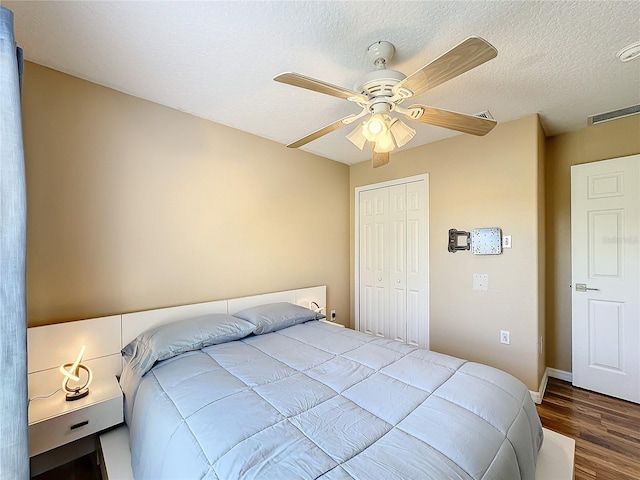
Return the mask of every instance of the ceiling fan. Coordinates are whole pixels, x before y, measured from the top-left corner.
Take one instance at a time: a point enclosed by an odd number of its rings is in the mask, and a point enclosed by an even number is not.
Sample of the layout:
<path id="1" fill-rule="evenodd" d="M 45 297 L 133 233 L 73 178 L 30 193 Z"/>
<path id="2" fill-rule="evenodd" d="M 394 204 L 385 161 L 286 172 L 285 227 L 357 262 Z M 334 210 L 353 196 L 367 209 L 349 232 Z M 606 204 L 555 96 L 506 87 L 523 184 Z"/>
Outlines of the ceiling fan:
<path id="1" fill-rule="evenodd" d="M 352 90 L 330 84 L 323 81 L 292 72 L 286 72 L 274 77 L 276 81 L 344 99 L 355 103 L 363 109 L 360 113 L 348 115 L 286 146 L 292 148 L 297 148 L 364 117 L 370 116 L 346 137 L 357 147 L 363 150 L 368 140 L 371 144 L 373 168 L 389 163 L 389 154 L 396 146 L 402 147 L 417 133 L 401 120 L 390 115 L 395 111 L 410 120 L 480 136 L 487 134 L 496 124 L 495 120 L 450 111 L 418 104 L 405 108 L 400 105 L 404 100 L 416 96 L 484 63 L 497 56 L 497 50 L 485 40 L 472 36 L 429 63 L 408 77 L 400 72 L 386 69 L 386 65 L 395 52 L 394 45 L 385 41 L 379 41 L 368 47 L 367 54 L 375 66 L 375 70 L 363 76 Z"/>

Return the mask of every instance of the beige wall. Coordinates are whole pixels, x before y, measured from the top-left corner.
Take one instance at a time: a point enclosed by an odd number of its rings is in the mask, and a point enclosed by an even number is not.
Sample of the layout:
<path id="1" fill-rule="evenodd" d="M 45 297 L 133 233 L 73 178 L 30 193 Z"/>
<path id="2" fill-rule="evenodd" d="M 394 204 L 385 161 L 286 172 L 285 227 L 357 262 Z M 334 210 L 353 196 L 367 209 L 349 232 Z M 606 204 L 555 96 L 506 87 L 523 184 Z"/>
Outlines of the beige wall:
<path id="1" fill-rule="evenodd" d="M 486 138 L 460 136 L 393 155 L 390 165 L 373 170 L 368 162 L 349 167 L 127 95 L 27 62 L 24 80 L 23 111 L 28 197 L 28 307 L 30 326 L 97 316 L 327 283 L 329 308 L 337 309 L 339 322 L 353 325 L 353 254 L 354 189 L 358 186 L 429 172 L 431 209 L 431 348 L 494 365 L 514 373 L 535 391 L 545 366 L 571 371 L 570 238 L 570 165 L 640 153 L 640 116 L 636 116 L 545 139 L 535 116 L 500 125 Z M 482 257 L 463 252 L 449 254 L 446 250 L 446 233 L 449 228 L 467 229 L 497 225 L 513 237 L 514 248 L 497 257 Z M 490 292 L 471 291 L 471 273 L 489 273 Z M 512 346 L 502 346 L 497 342 L 499 329 L 511 329 Z M 537 355 L 538 336 L 545 336 L 545 354 Z"/>
<path id="2" fill-rule="evenodd" d="M 547 354 L 547 363 L 549 367 L 571 372 L 571 262 L 570 191 L 571 187 L 570 174 L 571 165 L 585 163 L 640 153 L 640 116 L 636 115 L 590 127 L 576 131 L 548 138 L 546 142 L 546 199 L 547 221 L 547 300 L 546 304 Z"/>
<path id="3" fill-rule="evenodd" d="M 430 179 L 430 346 L 434 350 L 489 364 L 503 369 L 517 376 L 532 390 L 538 390 L 541 373 L 538 351 L 538 342 L 544 310 L 544 298 L 539 277 L 541 242 L 539 209 L 542 177 L 541 131 L 537 115 L 498 125 L 488 136 L 480 138 L 462 135 L 424 146 L 393 154 L 389 165 L 372 170 L 369 161 L 351 166 L 350 194 L 351 198 L 351 266 L 353 279 L 354 251 L 354 191 L 356 187 L 428 172 Z M 455 228 L 462 230 L 499 225 L 505 234 L 512 235 L 513 248 L 498 256 L 477 256 L 467 252 L 448 253 L 447 248 L 448 229 Z M 489 277 L 489 292 L 472 291 L 472 273 L 487 273 Z M 498 336 L 501 329 L 511 331 L 511 345 L 500 345 Z M 352 318 L 354 313 L 352 282 Z"/>
<path id="4" fill-rule="evenodd" d="M 546 330 L 546 221 L 547 215 L 545 205 L 546 200 L 545 193 L 545 161 L 546 149 L 545 136 L 542 128 L 539 125 L 537 139 L 537 163 L 538 171 L 537 175 L 538 179 L 537 206 L 538 228 L 538 279 L 538 346 L 539 350 L 538 359 L 538 378 L 541 379 L 547 367 L 545 341 L 547 337 Z"/>
<path id="5" fill-rule="evenodd" d="M 28 320 L 29 326 L 322 284 L 328 285 L 328 307 L 337 310 L 338 320 L 348 323 L 349 299 L 349 168 L 345 165 L 296 150 L 156 104 L 136 98 L 27 62 L 24 78 L 23 114 L 28 200 Z"/>

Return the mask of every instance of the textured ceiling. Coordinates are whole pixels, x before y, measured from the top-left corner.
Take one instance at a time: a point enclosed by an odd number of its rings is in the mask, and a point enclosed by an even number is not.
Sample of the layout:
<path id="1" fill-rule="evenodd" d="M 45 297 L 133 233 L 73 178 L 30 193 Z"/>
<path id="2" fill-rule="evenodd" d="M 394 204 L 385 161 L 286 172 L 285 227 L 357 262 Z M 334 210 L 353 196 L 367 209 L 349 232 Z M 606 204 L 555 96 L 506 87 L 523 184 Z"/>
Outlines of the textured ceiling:
<path id="1" fill-rule="evenodd" d="M 622 63 L 614 56 L 622 47 L 640 40 L 640 1 L 402 1 L 398 2 L 340 1 L 270 1 L 250 2 L 236 1 L 58 2 L 19 2 L 3 0 L 2 4 L 14 12 L 16 39 L 30 61 L 284 144 L 291 142 L 359 109 L 351 102 L 274 82 L 271 78 L 284 71 L 293 71 L 352 89 L 360 76 L 373 69 L 366 57 L 366 48 L 377 40 L 389 40 L 397 49 L 389 67 L 409 74 L 472 35 L 483 37 L 497 48 L 499 57 L 417 97 L 419 103 L 471 114 L 489 110 L 499 123 L 539 112 L 547 136 L 586 127 L 586 116 L 640 103 L 640 60 Z M 369 153 L 357 150 L 344 136 L 352 129 L 346 127 L 302 147 L 307 151 L 348 164 L 369 159 Z M 418 134 L 404 150 L 459 134 L 433 126 L 412 123 Z"/>

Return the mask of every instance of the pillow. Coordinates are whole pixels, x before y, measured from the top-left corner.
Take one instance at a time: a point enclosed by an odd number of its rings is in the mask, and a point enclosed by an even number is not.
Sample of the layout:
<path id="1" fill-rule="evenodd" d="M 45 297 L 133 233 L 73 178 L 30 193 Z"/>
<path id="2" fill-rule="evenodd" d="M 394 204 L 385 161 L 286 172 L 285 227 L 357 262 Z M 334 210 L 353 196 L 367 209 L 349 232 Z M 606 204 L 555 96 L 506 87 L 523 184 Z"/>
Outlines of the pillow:
<path id="1" fill-rule="evenodd" d="M 210 314 L 160 325 L 144 332 L 122 349 L 123 356 L 134 372 L 141 376 L 151 369 L 156 362 L 167 359 L 182 353 L 193 350 L 198 350 L 207 346 L 237 340 L 253 333 L 254 325 L 237 317 L 224 314 Z"/>
<path id="2" fill-rule="evenodd" d="M 297 305 L 285 302 L 266 304 L 248 308 L 234 314 L 234 316 L 247 321 L 255 325 L 255 329 L 253 333 L 257 335 L 271 332 L 311 320 L 318 320 L 326 317 L 324 315 L 313 311 L 307 308 Z"/>

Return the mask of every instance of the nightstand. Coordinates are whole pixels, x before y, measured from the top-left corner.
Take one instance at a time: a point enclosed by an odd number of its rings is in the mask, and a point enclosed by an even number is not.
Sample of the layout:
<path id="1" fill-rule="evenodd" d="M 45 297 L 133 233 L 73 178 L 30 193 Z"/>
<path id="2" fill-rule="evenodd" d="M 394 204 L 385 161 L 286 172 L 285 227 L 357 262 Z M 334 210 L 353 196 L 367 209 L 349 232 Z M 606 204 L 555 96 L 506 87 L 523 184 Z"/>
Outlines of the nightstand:
<path id="1" fill-rule="evenodd" d="M 123 395 L 115 375 L 100 379 L 95 379 L 91 385 L 89 395 L 81 399 L 73 401 L 66 401 L 64 392 L 60 391 L 48 398 L 32 400 L 29 405 L 29 455 L 32 457 L 120 424 L 123 422 Z"/>

